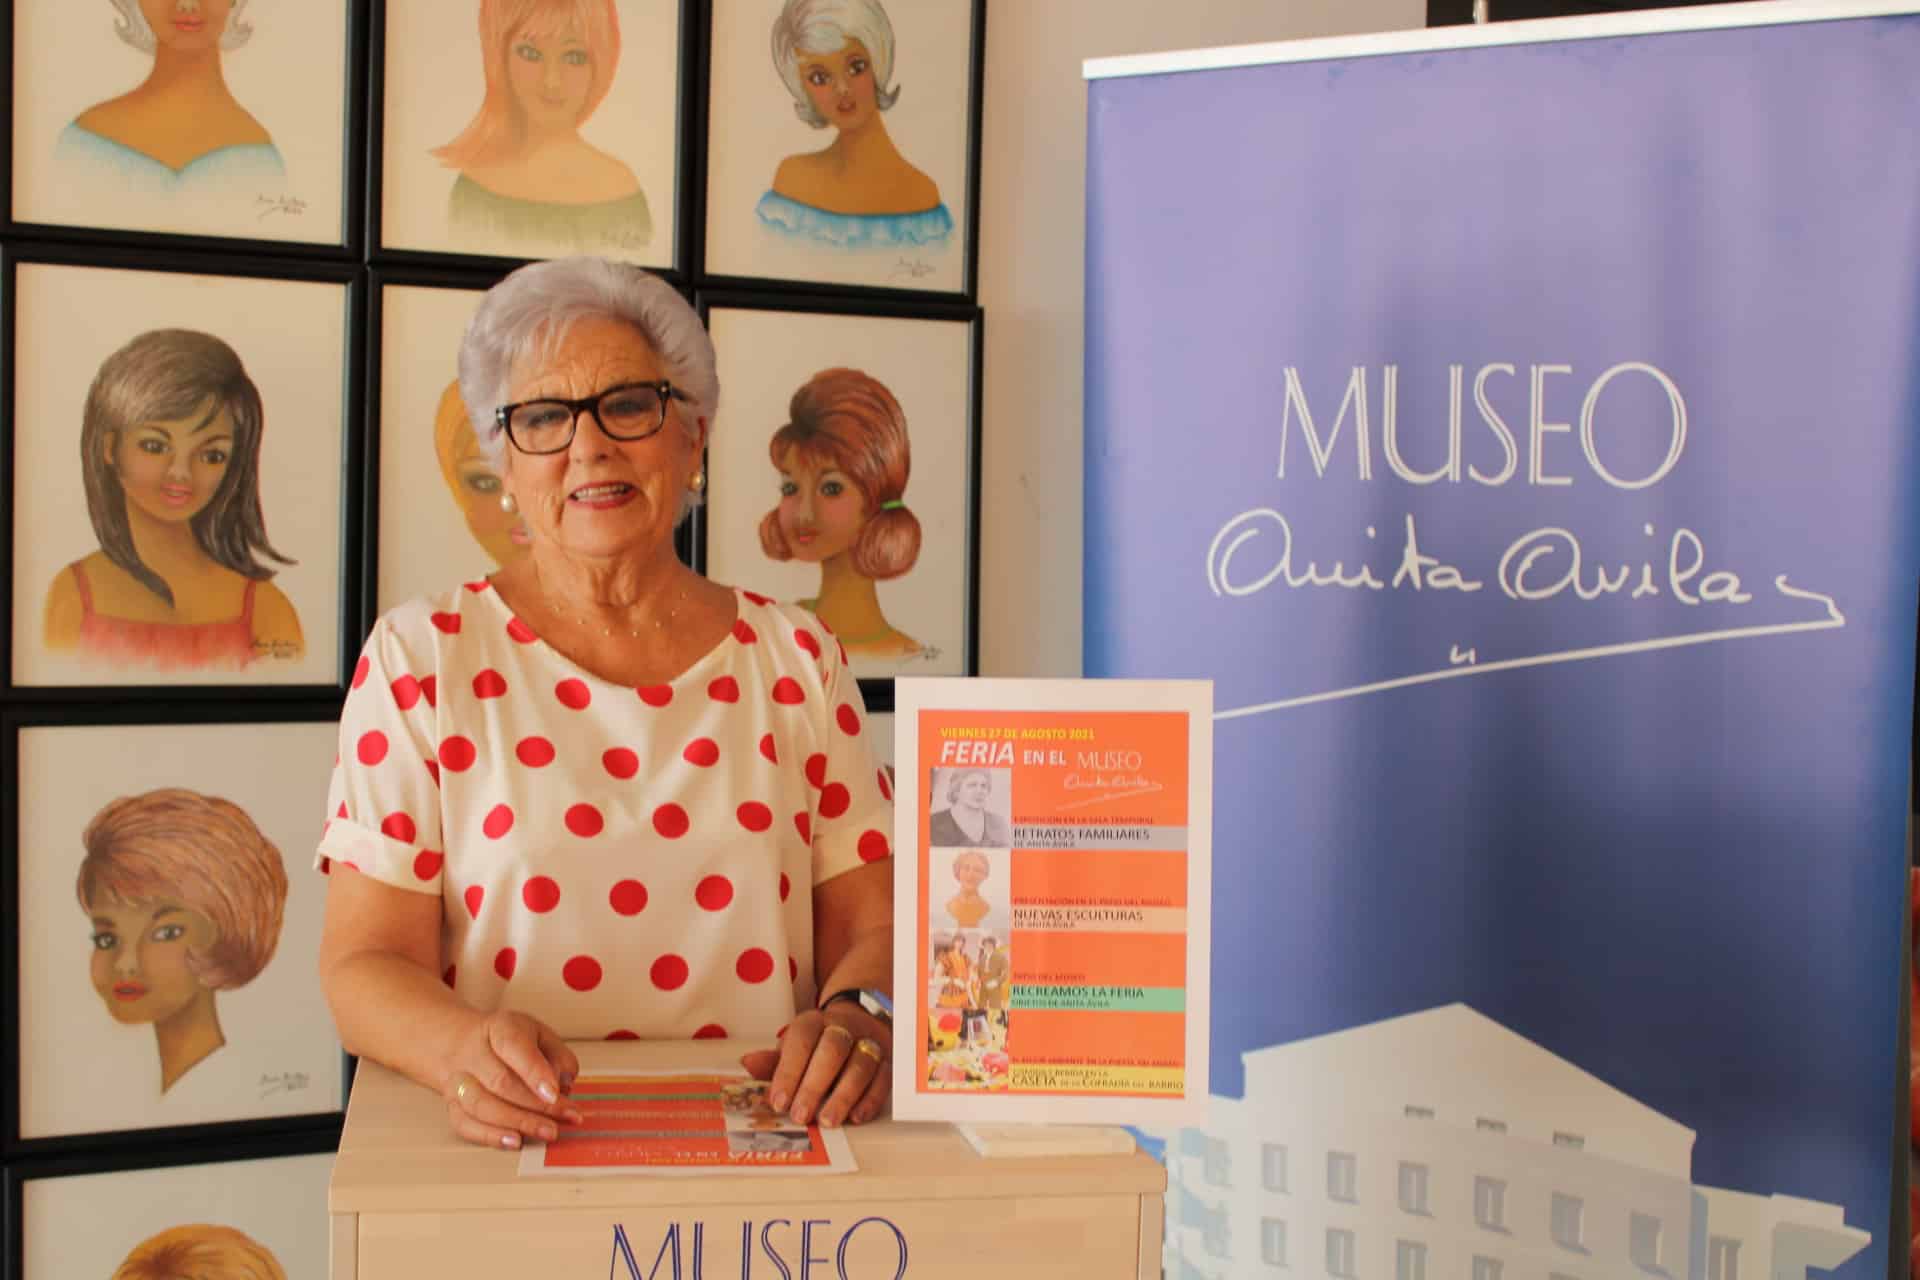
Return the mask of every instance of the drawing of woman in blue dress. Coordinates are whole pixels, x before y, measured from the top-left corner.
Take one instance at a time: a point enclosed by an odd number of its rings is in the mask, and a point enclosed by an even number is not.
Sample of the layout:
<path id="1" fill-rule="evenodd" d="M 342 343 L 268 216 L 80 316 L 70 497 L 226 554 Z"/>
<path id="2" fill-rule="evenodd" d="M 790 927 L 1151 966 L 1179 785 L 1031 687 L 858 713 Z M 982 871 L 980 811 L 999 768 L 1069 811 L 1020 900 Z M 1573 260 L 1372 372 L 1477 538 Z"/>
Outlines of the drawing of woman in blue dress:
<path id="1" fill-rule="evenodd" d="M 787 0 L 772 30 L 772 59 L 801 120 L 817 130 L 833 126 L 838 136 L 824 150 L 787 156 L 755 210 L 763 226 L 788 238 L 848 249 L 941 248 L 949 242 L 955 225 L 934 181 L 904 158 L 889 135 L 882 115 L 896 102 L 901 88 L 892 82 L 895 34 L 880 0 Z"/>
<path id="2" fill-rule="evenodd" d="M 97 181 L 109 189 L 157 194 L 237 191 L 251 195 L 272 195 L 285 178 L 285 165 L 266 128 L 238 102 L 226 84 L 221 54 L 244 47 L 254 30 L 242 17 L 249 0 L 110 0 L 117 13 L 116 32 L 128 45 L 154 56 L 153 67 L 143 82 L 127 93 L 88 108 L 63 130 L 56 145 L 56 160 L 67 178 Z"/>

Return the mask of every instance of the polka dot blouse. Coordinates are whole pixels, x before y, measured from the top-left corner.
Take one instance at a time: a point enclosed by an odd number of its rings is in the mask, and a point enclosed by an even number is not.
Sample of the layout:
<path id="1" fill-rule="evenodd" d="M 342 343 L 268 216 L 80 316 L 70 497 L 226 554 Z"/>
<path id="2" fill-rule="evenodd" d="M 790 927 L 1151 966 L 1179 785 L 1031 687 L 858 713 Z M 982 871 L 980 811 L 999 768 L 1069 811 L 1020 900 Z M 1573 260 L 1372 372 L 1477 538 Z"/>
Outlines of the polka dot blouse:
<path id="1" fill-rule="evenodd" d="M 599 681 L 549 648 L 484 581 L 397 608 L 377 622 L 352 677 L 317 868 L 340 863 L 389 885 L 442 898 L 444 978 L 467 1004 L 484 1011 L 508 1006 L 545 1020 L 567 1039 L 737 1037 L 767 1041 L 815 998 L 811 886 L 890 854 L 891 792 L 866 739 L 865 707 L 841 649 L 813 614 L 740 591 L 734 629 L 673 683 L 636 688 Z"/>

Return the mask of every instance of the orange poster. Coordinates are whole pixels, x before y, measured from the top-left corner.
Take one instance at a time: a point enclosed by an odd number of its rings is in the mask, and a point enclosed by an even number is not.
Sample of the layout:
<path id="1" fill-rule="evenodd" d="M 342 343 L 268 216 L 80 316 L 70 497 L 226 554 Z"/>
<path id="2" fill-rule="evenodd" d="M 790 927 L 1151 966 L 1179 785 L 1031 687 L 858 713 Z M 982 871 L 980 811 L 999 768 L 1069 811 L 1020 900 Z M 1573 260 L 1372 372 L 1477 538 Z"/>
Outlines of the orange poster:
<path id="1" fill-rule="evenodd" d="M 894 1114 L 900 1118 L 990 1122 L 1138 1123 L 1190 1114 L 1207 1090 L 1208 927 L 1211 793 L 1211 685 L 1203 681 L 897 680 L 896 685 L 896 909 Z"/>

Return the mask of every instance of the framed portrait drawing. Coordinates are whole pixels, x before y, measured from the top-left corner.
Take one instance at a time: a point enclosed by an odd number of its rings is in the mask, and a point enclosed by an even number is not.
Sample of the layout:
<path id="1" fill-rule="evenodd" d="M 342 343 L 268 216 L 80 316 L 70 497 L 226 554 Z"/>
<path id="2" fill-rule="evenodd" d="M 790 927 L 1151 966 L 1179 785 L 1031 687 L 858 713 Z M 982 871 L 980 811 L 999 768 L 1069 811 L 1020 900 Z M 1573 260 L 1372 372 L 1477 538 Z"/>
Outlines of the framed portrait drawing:
<path id="1" fill-rule="evenodd" d="M 346 240 L 349 109 L 359 82 L 348 56 L 359 4 L 279 4 L 242 0 L 16 0 L 13 10 L 12 220 L 21 223 L 337 245 Z"/>
<path id="2" fill-rule="evenodd" d="M 333 1156 L 322 1152 L 168 1167 L 153 1167 L 33 1177 L 10 1172 L 22 1280 L 70 1280 L 74 1277 L 151 1276 L 244 1276 L 256 1280 L 302 1280 L 329 1275 L 330 1220 L 326 1203 Z"/>
<path id="3" fill-rule="evenodd" d="M 337 1113 L 344 1105 L 344 1059 L 313 963 L 319 947 L 326 881 L 313 867 L 338 733 L 331 722 L 269 723 L 14 725 L 19 803 L 14 817 L 17 890 L 19 1051 L 15 1137 L 24 1142 L 74 1135 Z"/>
<path id="4" fill-rule="evenodd" d="M 707 309 L 725 394 L 709 443 L 703 567 L 710 577 L 814 609 L 845 647 L 856 675 L 867 679 L 909 675 L 965 675 L 974 671 L 977 319 L 765 309 L 728 305 L 716 298 Z"/>
<path id="5" fill-rule="evenodd" d="M 343 457 L 346 444 L 349 288 L 342 269 L 315 267 L 309 278 L 259 278 L 15 262 L 13 266 L 13 682 L 16 686 L 268 684 L 337 686 L 341 678 Z"/>
<path id="6" fill-rule="evenodd" d="M 483 294 L 474 290 L 387 284 L 380 289 L 379 392 L 378 510 L 376 611 L 381 613 L 409 599 L 483 577 L 526 554 L 528 541 L 520 515 L 501 508 L 501 482 L 484 458 L 456 382 L 456 363 L 461 336 Z"/>
<path id="7" fill-rule="evenodd" d="M 973 291 L 981 5 L 970 0 L 714 0 L 712 28 L 706 199 L 706 273 L 721 276 L 969 294 Z"/>
<path id="8" fill-rule="evenodd" d="M 383 43 L 377 236 L 383 249 L 533 258 L 589 253 L 664 268 L 677 266 L 682 46 L 690 0 L 386 0 L 376 20 Z"/>

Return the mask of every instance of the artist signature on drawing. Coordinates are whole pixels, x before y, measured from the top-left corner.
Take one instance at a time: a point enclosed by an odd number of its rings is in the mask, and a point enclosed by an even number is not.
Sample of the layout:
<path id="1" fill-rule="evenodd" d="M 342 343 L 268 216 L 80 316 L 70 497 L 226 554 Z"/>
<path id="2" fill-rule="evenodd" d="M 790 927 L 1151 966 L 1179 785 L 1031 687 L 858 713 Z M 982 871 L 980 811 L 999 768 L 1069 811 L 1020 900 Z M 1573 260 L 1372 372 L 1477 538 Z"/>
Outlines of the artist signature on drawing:
<path id="1" fill-rule="evenodd" d="M 630 232 L 610 232 L 603 235 L 601 240 L 603 248 L 626 251 L 635 251 L 647 248 L 651 236 Z"/>
<path id="2" fill-rule="evenodd" d="M 286 1072 L 284 1073 L 263 1073 L 260 1078 L 259 1097 L 263 1099 L 281 1093 L 289 1093 L 303 1091 L 310 1087 L 310 1076 L 303 1072 Z"/>
<path id="3" fill-rule="evenodd" d="M 300 656 L 300 647 L 292 641 L 256 639 L 253 643 L 253 649 L 257 655 L 278 659 L 292 659 Z"/>
<path id="4" fill-rule="evenodd" d="M 283 214 L 293 216 L 304 215 L 307 209 L 307 203 L 297 197 L 287 196 L 273 196 L 262 194 L 256 198 L 256 207 L 260 210 L 258 217 L 263 220 L 275 214 Z"/>
<path id="5" fill-rule="evenodd" d="M 919 650 L 910 656 L 910 660 L 919 661 L 937 661 L 942 655 L 942 650 L 937 646 L 925 645 Z"/>
<path id="6" fill-rule="evenodd" d="M 904 276 L 918 280 L 932 274 L 934 270 L 933 265 L 922 260 L 903 258 L 897 260 L 889 276 L 890 280 Z"/>

